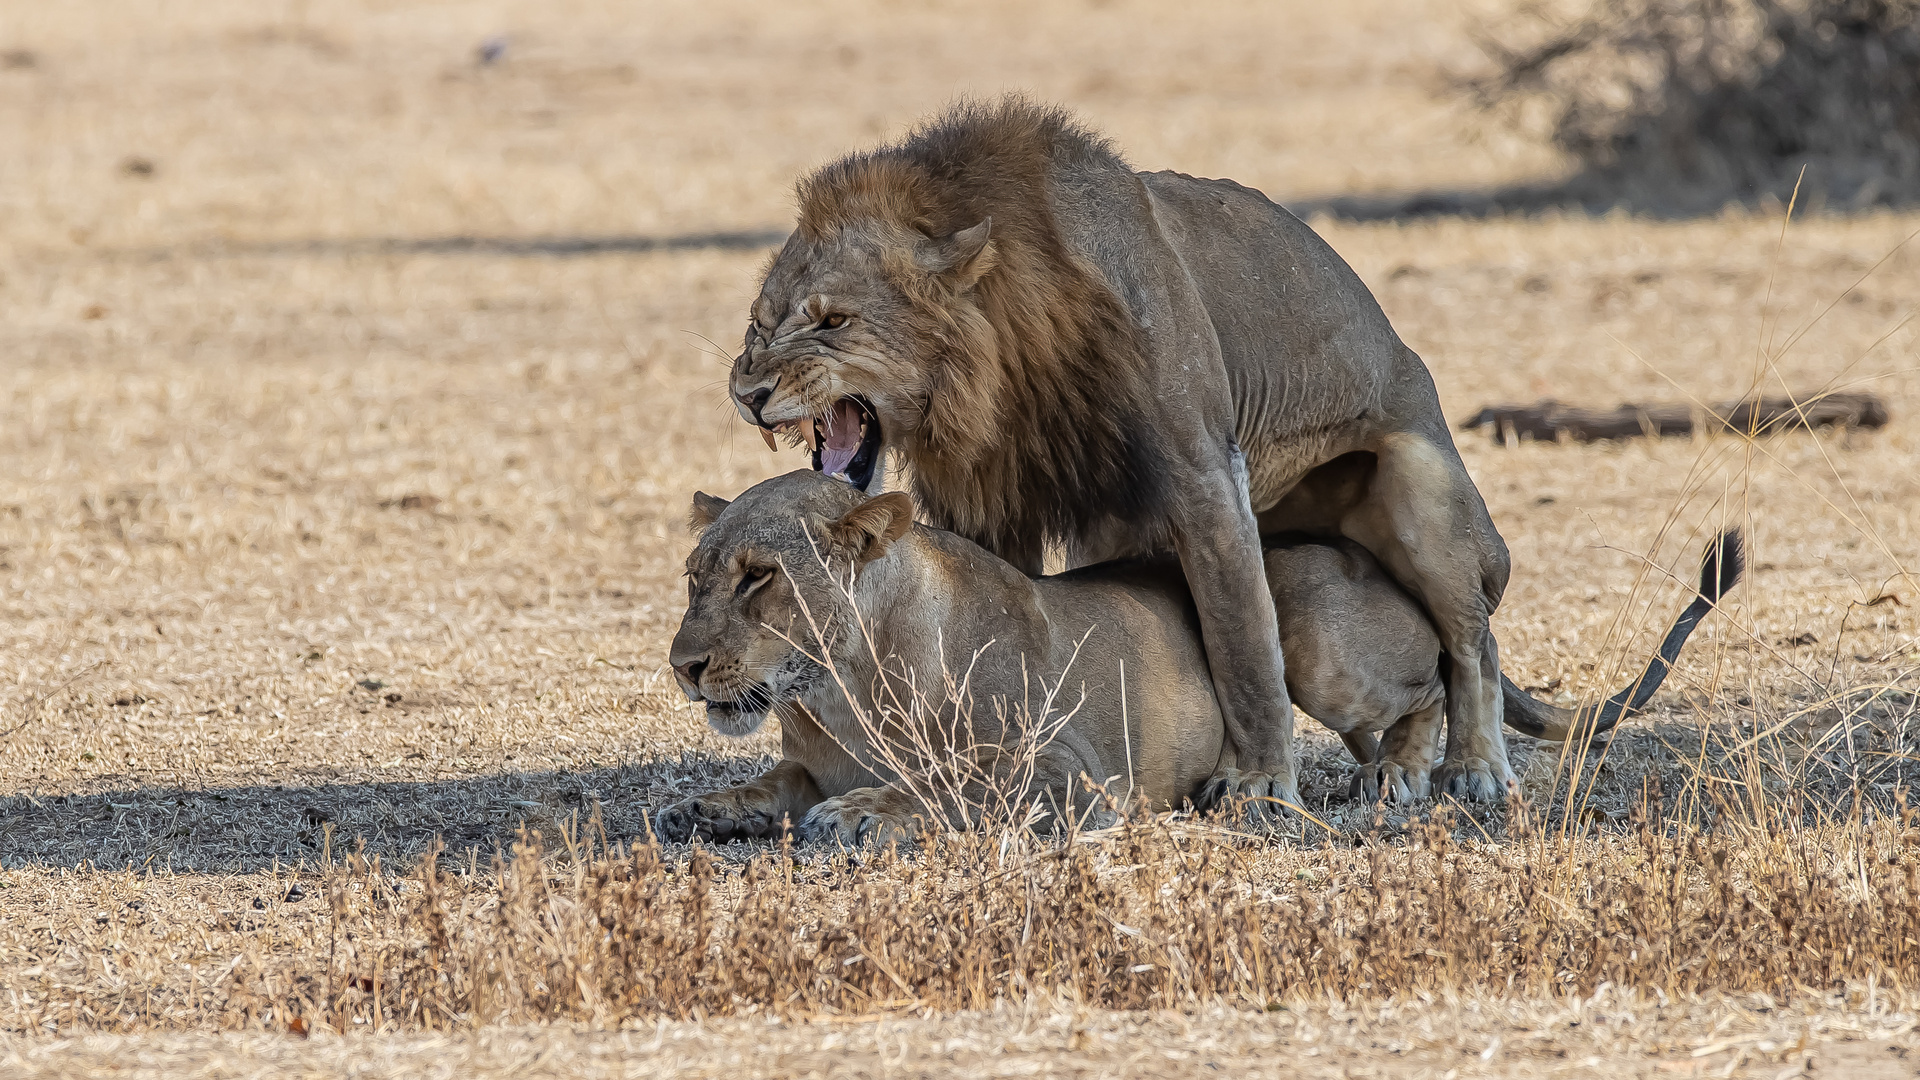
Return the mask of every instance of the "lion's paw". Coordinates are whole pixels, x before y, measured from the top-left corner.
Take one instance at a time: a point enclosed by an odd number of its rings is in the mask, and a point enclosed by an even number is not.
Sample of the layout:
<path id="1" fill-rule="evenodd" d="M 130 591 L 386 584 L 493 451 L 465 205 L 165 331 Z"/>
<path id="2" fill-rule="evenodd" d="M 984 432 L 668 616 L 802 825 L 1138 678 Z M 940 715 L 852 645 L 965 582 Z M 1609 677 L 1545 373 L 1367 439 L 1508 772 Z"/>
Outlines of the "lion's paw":
<path id="1" fill-rule="evenodd" d="M 1517 777 L 1502 763 L 1499 767 L 1481 758 L 1468 757 L 1457 761 L 1444 761 L 1434 775 L 1434 788 L 1439 792 L 1459 799 L 1483 802 L 1496 802 L 1504 799 L 1518 787 Z"/>
<path id="2" fill-rule="evenodd" d="M 720 842 L 773 835 L 780 827 L 770 808 L 745 799 L 730 790 L 685 799 L 670 805 L 659 812 L 655 825 L 656 837 L 665 842 L 687 842 L 697 837 L 704 841 Z"/>
<path id="3" fill-rule="evenodd" d="M 1279 822 L 1303 806 L 1293 778 L 1278 774 L 1227 769 L 1210 778 L 1201 789 L 1195 804 L 1203 811 L 1223 810 L 1238 817 L 1249 825 L 1264 825 Z"/>
<path id="4" fill-rule="evenodd" d="M 882 846 L 892 841 L 909 842 L 918 833 L 920 821 L 906 802 L 895 793 L 882 789 L 866 788 L 825 800 L 812 808 L 802 823 L 802 835 L 807 842 L 831 842 L 843 847 L 857 847 L 868 844 Z"/>
<path id="5" fill-rule="evenodd" d="M 1410 771 L 1396 762 L 1382 761 L 1360 766 L 1354 773 L 1349 786 L 1349 799 L 1372 804 L 1384 801 L 1396 805 L 1407 805 L 1429 796 L 1432 787 L 1427 773 Z"/>

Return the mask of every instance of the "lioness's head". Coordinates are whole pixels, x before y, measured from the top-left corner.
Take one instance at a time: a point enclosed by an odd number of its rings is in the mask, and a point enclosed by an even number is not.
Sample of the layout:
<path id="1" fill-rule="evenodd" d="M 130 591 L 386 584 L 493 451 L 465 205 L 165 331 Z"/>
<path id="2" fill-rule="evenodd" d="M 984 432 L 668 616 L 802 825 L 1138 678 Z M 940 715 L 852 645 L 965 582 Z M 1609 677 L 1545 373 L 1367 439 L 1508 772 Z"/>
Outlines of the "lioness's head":
<path id="1" fill-rule="evenodd" d="M 912 501 L 898 492 L 869 499 L 842 482 L 802 470 L 762 482 L 731 502 L 697 492 L 690 518 L 700 540 L 685 564 L 690 602 L 669 654 L 679 684 L 692 700 L 706 702 L 709 723 L 722 734 L 747 735 L 758 729 L 774 705 L 794 700 L 828 674 L 818 659 L 836 659 L 844 648 L 855 647 L 847 592 L 850 580 L 880 557 L 912 525 Z"/>
<path id="2" fill-rule="evenodd" d="M 828 229 L 808 229 L 805 219 L 773 262 L 752 309 L 743 350 L 734 363 L 729 388 L 742 417 L 766 431 L 799 436 L 813 451 L 816 470 L 841 477 L 863 491 L 877 491 L 883 479 L 882 457 L 939 424 L 939 417 L 930 417 L 946 378 L 932 365 L 975 354 L 990 331 L 962 297 L 994 263 L 990 219 L 940 234 L 904 225 L 893 216 L 856 214 Z M 969 424 L 989 425 L 993 409 L 967 419 Z"/>

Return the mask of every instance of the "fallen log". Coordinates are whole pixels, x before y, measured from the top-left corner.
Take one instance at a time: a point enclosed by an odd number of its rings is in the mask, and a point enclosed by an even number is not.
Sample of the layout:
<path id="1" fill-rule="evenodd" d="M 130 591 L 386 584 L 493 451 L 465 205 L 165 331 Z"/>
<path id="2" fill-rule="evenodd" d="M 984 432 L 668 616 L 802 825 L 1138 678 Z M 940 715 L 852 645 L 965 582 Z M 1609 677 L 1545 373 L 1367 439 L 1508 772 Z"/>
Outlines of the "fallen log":
<path id="1" fill-rule="evenodd" d="M 1583 442 L 1692 434 L 1698 428 L 1742 434 L 1770 434 L 1785 430 L 1833 427 L 1878 428 L 1889 422 L 1885 401 L 1869 393 L 1833 393 L 1804 399 L 1764 398 L 1722 403 L 1703 409 L 1686 403 L 1623 404 L 1610 409 L 1586 409 L 1546 398 L 1529 406 L 1510 405 L 1488 406 L 1461 425 L 1462 431 L 1490 427 L 1493 440 L 1504 443 L 1524 438 Z"/>

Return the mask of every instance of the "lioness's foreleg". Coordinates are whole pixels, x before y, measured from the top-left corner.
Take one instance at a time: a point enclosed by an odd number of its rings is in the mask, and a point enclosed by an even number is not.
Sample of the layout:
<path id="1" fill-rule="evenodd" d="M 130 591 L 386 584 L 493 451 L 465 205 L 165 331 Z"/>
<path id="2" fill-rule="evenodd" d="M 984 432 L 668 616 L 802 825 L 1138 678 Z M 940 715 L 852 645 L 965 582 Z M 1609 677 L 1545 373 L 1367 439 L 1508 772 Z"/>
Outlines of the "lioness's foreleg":
<path id="1" fill-rule="evenodd" d="M 830 841 L 845 846 L 912 840 L 931 828 L 973 829 L 986 821 L 1002 825 L 1028 821 L 1039 828 L 1060 828 L 1071 814 L 1092 808 L 1092 794 L 1076 790 L 1074 779 L 1099 766 L 1085 739 L 1070 728 L 1059 730 L 1045 746 L 1001 745 L 990 732 L 974 731 L 975 745 L 954 751 L 949 759 L 912 772 L 912 781 L 861 787 L 815 804 L 800 827 L 807 841 Z"/>
<path id="2" fill-rule="evenodd" d="M 832 842 L 848 847 L 911 840 L 927 826 L 921 801 L 908 792 L 894 786 L 875 786 L 854 789 L 842 795 L 821 801 L 808 812 L 801 826 L 803 838 L 809 842 Z"/>
<path id="3" fill-rule="evenodd" d="M 1516 784 L 1502 734 L 1502 702 L 1496 646 L 1489 620 L 1507 581 L 1508 556 L 1477 491 L 1448 439 L 1443 447 L 1423 435 L 1402 432 L 1386 436 L 1374 447 L 1378 468 L 1365 500 L 1341 521 L 1341 532 L 1367 547 L 1428 610 L 1450 662 L 1447 683 L 1447 739 L 1444 759 L 1435 778 L 1439 790 L 1457 796 L 1494 801 Z"/>
<path id="4" fill-rule="evenodd" d="M 1384 801 L 1404 805 L 1428 796 L 1431 790 L 1429 778 L 1438 757 L 1444 706 L 1443 698 L 1397 720 L 1382 737 L 1379 756 L 1371 763 L 1363 763 L 1355 772 L 1350 782 L 1349 798 L 1373 802 Z"/>
<path id="5" fill-rule="evenodd" d="M 1294 714 L 1284 675 L 1277 620 L 1266 581 L 1263 549 L 1247 493 L 1245 460 L 1237 446 L 1230 446 L 1224 469 L 1179 486 L 1187 500 L 1176 516 L 1174 542 L 1197 610 L 1210 673 L 1234 759 L 1233 767 L 1222 769 L 1201 788 L 1197 801 L 1203 810 L 1242 799 L 1246 814 L 1255 821 L 1273 820 L 1288 806 L 1300 808 L 1294 747 Z"/>
<path id="6" fill-rule="evenodd" d="M 727 789 L 682 800 L 661 810 L 655 825 L 657 837 L 667 842 L 683 842 L 696 838 L 715 841 L 772 836 L 787 822 L 797 824 L 823 797 L 814 779 L 798 761 L 782 760 L 755 780 Z"/>

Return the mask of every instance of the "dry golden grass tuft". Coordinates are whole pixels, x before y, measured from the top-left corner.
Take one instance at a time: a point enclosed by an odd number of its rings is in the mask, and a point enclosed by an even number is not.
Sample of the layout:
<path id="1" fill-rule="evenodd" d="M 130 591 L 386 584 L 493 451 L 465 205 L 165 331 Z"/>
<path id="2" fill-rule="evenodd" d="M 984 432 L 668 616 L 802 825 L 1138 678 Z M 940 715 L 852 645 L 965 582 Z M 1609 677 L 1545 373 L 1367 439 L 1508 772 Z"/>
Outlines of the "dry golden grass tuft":
<path id="1" fill-rule="evenodd" d="M 980 1056 L 993 1076 L 1052 1063 L 1073 1070 L 1112 1064 L 1116 1040 L 1148 1073 L 1179 1072 L 1181 1062 L 1285 1051 L 1332 1057 L 1325 1068 L 1467 1067 L 1498 1076 L 1620 1065 L 1774 1076 L 1824 1061 L 1895 1077 L 1915 1049 L 1913 976 L 1920 925 L 1920 834 L 1907 814 L 1810 826 L 1784 816 L 1759 829 L 1669 830 L 1649 798 L 1626 830 L 1580 839 L 1534 831 L 1510 843 L 1460 842 L 1444 821 L 1362 843 L 1282 848 L 1223 830 L 1166 820 L 1126 823 L 1041 844 L 1023 832 L 945 835 L 917 852 L 807 853 L 785 846 L 730 864 L 697 847 L 682 854 L 609 840 L 596 820 L 563 831 L 550 852 L 531 834 L 488 868 L 439 862 L 437 849 L 407 874 L 356 854 L 268 897 L 214 931 L 233 958 L 204 973 L 178 961 L 182 935 L 138 901 L 99 914 L 100 955 L 25 971 L 0 1019 L 10 1030 L 61 1030 L 67 1041 L 0 1043 L 0 1061 L 24 1075 L 61 1075 L 95 1061 L 134 1076 L 163 1063 L 237 1073 L 269 1062 L 365 1060 L 373 1075 L 405 1071 L 427 1049 L 474 1055 L 481 1075 L 513 1070 L 531 1037 L 542 1059 L 614 1055 L 592 1068 L 651 1068 L 671 1032 L 682 1069 L 746 1064 L 754 1075 L 790 1073 L 800 1059 L 895 1032 L 894 1064 L 938 1072 L 925 1040 Z M 314 1041 L 300 1050 L 242 1039 L 75 1039 L 80 1032 L 289 1032 Z M 981 1045 L 980 1014 L 1001 1018 L 1002 1040 Z"/>
<path id="2" fill-rule="evenodd" d="M 0 23 L 0 554 L 0 1070 L 28 1074 L 287 1068 L 361 1056 L 396 1074 L 451 1045 L 475 1071 L 592 1060 L 828 1068 L 827 1028 L 658 1022 L 616 1036 L 474 1023 L 633 1020 L 655 1009 L 590 928 L 600 902 L 637 933 L 682 942 L 681 910 L 779 964 L 683 950 L 656 970 L 688 987 L 665 1012 L 868 1011 L 878 999 L 1001 1011 L 851 1025 L 852 1071 L 893 1068 L 897 1039 L 951 1041 L 957 1061 L 1124 1070 L 1135 1039 L 1159 1071 L 1182 1071 L 1176 1054 L 1327 1053 L 1328 1070 L 1415 1068 L 1654 1070 L 1660 1061 L 1774 1076 L 1831 1040 L 1897 1033 L 1913 1014 L 1908 841 L 1899 801 L 1915 755 L 1920 462 L 1915 214 L 1782 221 L 1776 212 L 1670 222 L 1576 217 L 1315 225 L 1353 263 L 1433 370 L 1451 417 L 1493 401 L 1686 399 L 1859 384 L 1890 400 L 1884 431 L 1503 449 L 1472 435 L 1461 449 L 1514 553 L 1515 575 L 1496 622 L 1506 667 L 1524 685 L 1567 702 L 1621 683 L 1681 601 L 1701 543 L 1725 522 L 1750 528 L 1753 575 L 1699 632 L 1651 712 L 1586 757 L 1517 746 L 1534 825 L 1479 810 L 1448 828 L 1346 805 L 1338 744 L 1305 724 L 1306 798 L 1332 832 L 1274 844 L 1164 823 L 1006 855 L 961 837 L 921 854 L 862 861 L 743 844 L 702 854 L 633 846 L 651 809 L 762 768 L 778 734 L 731 742 L 709 732 L 664 676 L 691 490 L 730 494 L 798 459 L 768 457 L 726 409 L 721 382 L 759 260 L 754 234 L 781 228 L 798 171 L 898 128 L 957 93 L 1022 86 L 1080 109 L 1144 166 L 1232 176 L 1282 197 L 1510 183 L 1562 167 L 1545 149 L 1474 129 L 1429 92 L 1437 67 L 1472 62 L 1466 17 L 1449 4 L 1262 5 L 831 4 L 789 11 L 726 3 L 634 14 L 593 5 L 262 5 L 229 1 L 178 9 L 17 4 Z M 311 1020 L 304 1050 L 205 1029 L 285 1026 L 290 1009 Z M 1657 831 L 1636 831 L 1631 814 L 1650 775 L 1667 797 Z M 1723 958 L 1722 985 L 1774 996 L 1718 998 L 1683 951 Z M 977 920 L 977 952 L 938 939 L 952 912 Z M 366 1029 L 378 1000 L 383 1042 L 332 1038 L 328 1024 Z M 1585 1005 L 1603 980 L 1661 989 Z M 466 1009 L 459 1043 L 416 1030 Z M 1781 897 L 1811 913 L 1790 929 L 1765 919 Z M 906 989 L 847 949 L 882 947 Z M 494 867 L 527 828 L 545 851 Z M 507 51 L 488 66 L 473 51 L 498 33 Z M 428 950 L 434 896 L 447 944 Z M 1095 1004 L 1176 1009 L 1116 1016 Z"/>
<path id="3" fill-rule="evenodd" d="M 1741 991 L 1779 998 L 1879 985 L 1904 1002 L 1920 961 L 1920 831 L 1903 818 L 1709 835 L 1665 828 L 1651 800 L 1626 832 L 1603 843 L 1536 832 L 1505 845 L 1457 842 L 1445 816 L 1392 842 L 1268 857 L 1251 838 L 1161 821 L 1076 833 L 1042 846 L 1000 831 L 942 835 L 908 856 L 896 849 L 802 859 L 787 845 L 725 870 L 698 845 L 683 862 L 651 844 L 610 844 L 595 822 L 562 836 L 564 848 L 547 856 L 537 836 L 523 838 L 483 881 L 442 871 L 435 849 L 404 877 L 356 855 L 321 878 L 331 913 L 325 947 L 280 963 L 249 957 L 221 974 L 198 1005 L 167 995 L 94 1017 L 90 1026 L 303 1026 L 453 1029 L 486 1022 L 577 1021 L 605 1027 L 662 1016 L 862 1014 L 897 1009 L 978 1010 L 1040 994 L 1116 1011 L 1223 1002 L 1261 1010 L 1299 1000 L 1419 997 L 1454 991 L 1545 997 L 1618 985 L 1683 996 Z M 36 1003 L 44 1016 L 75 1005 L 52 993 Z M 27 1012 L 9 1026 L 36 1027 L 40 1016 Z"/>

